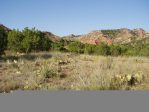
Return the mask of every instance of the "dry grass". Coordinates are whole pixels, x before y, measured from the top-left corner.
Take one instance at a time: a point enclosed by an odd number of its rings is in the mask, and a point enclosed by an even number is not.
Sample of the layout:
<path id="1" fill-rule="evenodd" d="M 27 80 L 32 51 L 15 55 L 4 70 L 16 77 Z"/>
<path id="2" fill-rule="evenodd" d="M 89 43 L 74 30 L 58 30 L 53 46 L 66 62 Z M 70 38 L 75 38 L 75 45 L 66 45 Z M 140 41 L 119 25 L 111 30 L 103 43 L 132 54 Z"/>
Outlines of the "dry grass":
<path id="1" fill-rule="evenodd" d="M 26 90 L 149 90 L 149 70 L 148 68 L 149 64 L 149 59 L 144 57 L 106 57 L 100 56 L 82 55 L 78 55 L 67 53 L 51 52 L 53 53 L 35 53 L 27 55 L 8 55 L 0 61 L 0 92 L 9 92 L 13 90 L 19 90 L 17 89 Z"/>
<path id="2" fill-rule="evenodd" d="M 149 59 L 148 58 L 134 57 L 110 57 L 92 56 L 87 56 L 84 55 L 80 56 L 81 61 L 82 60 L 85 59 L 85 61 L 82 61 L 80 64 L 80 60 L 77 65 L 78 65 L 74 74 L 78 74 L 75 78 L 79 77 L 79 80 L 77 80 L 74 84 L 74 88 L 80 90 L 84 89 L 87 90 L 99 90 L 97 89 L 104 90 L 120 90 L 137 89 L 141 90 L 148 89 L 147 85 L 149 84 L 148 81 L 149 71 L 148 67 L 149 63 Z M 115 77 L 118 76 L 124 77 L 129 76 L 133 77 L 135 75 L 138 74 L 144 77 L 141 82 L 141 83 L 138 84 L 134 84 L 130 85 L 128 81 L 121 83 L 120 80 L 115 80 Z M 86 59 L 87 57 L 88 59 L 88 60 Z M 138 82 L 133 82 L 136 83 Z"/>

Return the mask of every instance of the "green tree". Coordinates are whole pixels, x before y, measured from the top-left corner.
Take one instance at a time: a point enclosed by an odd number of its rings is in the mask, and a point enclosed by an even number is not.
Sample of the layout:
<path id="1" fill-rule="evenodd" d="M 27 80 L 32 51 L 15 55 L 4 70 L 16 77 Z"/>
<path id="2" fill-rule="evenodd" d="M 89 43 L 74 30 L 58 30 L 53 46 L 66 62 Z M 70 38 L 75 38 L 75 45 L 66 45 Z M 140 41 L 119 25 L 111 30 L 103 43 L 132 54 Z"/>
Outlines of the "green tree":
<path id="1" fill-rule="evenodd" d="M 40 39 L 39 43 L 38 50 L 43 51 L 47 51 L 51 48 L 52 44 L 52 42 L 44 33 L 40 32 Z"/>
<path id="2" fill-rule="evenodd" d="M 9 32 L 8 35 L 8 49 L 16 52 L 23 52 L 22 39 L 23 41 L 24 37 L 20 31 L 16 30 L 13 30 Z"/>
<path id="3" fill-rule="evenodd" d="M 27 28 L 25 28 L 22 32 L 24 36 L 24 38 L 22 42 L 23 47 L 26 53 L 33 51 L 38 51 L 39 49 L 41 39 L 40 36 L 40 32 L 34 28 L 31 29 L 31 30 Z"/>
<path id="4" fill-rule="evenodd" d="M 3 54 L 5 49 L 6 49 L 7 45 L 7 34 L 4 29 L 0 27 L 0 55 Z"/>
<path id="5" fill-rule="evenodd" d="M 14 30 L 10 32 L 9 31 L 8 38 L 8 48 L 13 51 L 20 52 L 24 52 L 28 53 L 34 51 L 46 51 L 50 49 L 52 42 L 43 32 L 39 31 L 34 28 L 30 29 L 28 28 L 26 28 L 21 32 L 17 30 Z"/>

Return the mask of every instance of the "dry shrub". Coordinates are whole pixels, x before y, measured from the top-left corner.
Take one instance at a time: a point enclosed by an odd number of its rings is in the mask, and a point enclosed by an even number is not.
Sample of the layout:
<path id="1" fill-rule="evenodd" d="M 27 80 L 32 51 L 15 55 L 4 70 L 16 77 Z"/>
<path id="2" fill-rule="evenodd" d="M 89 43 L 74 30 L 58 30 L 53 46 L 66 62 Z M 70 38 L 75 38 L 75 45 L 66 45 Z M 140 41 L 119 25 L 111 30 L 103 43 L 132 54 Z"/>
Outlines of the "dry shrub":
<path id="1" fill-rule="evenodd" d="M 20 83 L 15 81 L 9 81 L 5 82 L 1 82 L 0 85 L 0 92 L 4 92 L 8 93 L 14 90 L 21 89 L 23 89 L 23 84 Z"/>
<path id="2" fill-rule="evenodd" d="M 145 58 L 132 57 L 99 57 L 101 56 L 97 57 L 99 58 L 95 57 L 96 62 L 92 63 L 93 62 L 78 62 L 77 66 L 76 67 L 74 75 L 75 81 L 73 84 L 72 89 L 79 90 L 122 90 L 128 90 L 133 89 L 140 86 L 141 85 L 146 84 L 144 83 L 149 84 L 149 81 L 147 80 L 149 75 L 149 70 L 147 67 L 148 63 L 143 62 L 142 60 L 148 61 L 146 60 L 149 60 Z M 137 60 L 136 59 L 141 61 L 143 63 L 139 63 L 133 60 Z M 86 59 L 87 61 L 87 56 Z M 121 75 L 116 75 L 119 74 Z"/>

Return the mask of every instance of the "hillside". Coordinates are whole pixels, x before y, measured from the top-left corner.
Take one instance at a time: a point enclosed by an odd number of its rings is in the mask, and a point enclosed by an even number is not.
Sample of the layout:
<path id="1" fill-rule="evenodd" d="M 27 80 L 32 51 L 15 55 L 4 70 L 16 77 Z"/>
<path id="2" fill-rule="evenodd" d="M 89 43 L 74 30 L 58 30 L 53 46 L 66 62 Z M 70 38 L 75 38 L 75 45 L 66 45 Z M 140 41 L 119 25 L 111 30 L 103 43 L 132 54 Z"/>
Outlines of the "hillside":
<path id="1" fill-rule="evenodd" d="M 106 44 L 110 45 L 114 42 L 111 41 L 113 40 L 109 38 L 108 35 L 104 35 L 101 31 L 94 31 L 86 35 L 84 35 L 79 38 L 80 42 L 89 44 L 93 44 L 96 45 L 101 43 L 102 42 L 106 43 Z"/>
<path id="2" fill-rule="evenodd" d="M 116 44 L 124 44 L 129 43 L 134 41 L 143 40 L 149 37 L 149 33 L 145 32 L 145 30 L 141 29 L 136 29 L 132 30 L 124 28 L 122 29 L 106 30 L 101 30 L 92 32 L 86 35 L 80 37 L 80 41 L 83 43 L 96 44 L 99 42 L 100 44 L 100 42 L 104 42 L 108 44 L 109 45 L 113 44 L 111 43 Z"/>
<path id="3" fill-rule="evenodd" d="M 96 45 L 101 43 L 102 42 L 103 42 L 109 45 L 114 44 L 127 44 L 132 42 L 144 40 L 148 40 L 149 36 L 149 33 L 144 30 L 140 28 L 139 29 L 135 29 L 131 30 L 126 28 L 121 28 L 123 29 L 119 29 L 103 30 L 99 30 L 93 31 L 87 34 L 81 35 L 76 35 L 78 36 L 71 34 L 73 35 L 66 36 L 62 38 L 64 39 L 73 41 L 77 40 L 83 43 L 91 44 Z"/>
<path id="4" fill-rule="evenodd" d="M 60 37 L 63 39 L 70 41 L 74 41 L 78 40 L 78 38 L 82 35 L 78 35 L 70 34 L 71 35 Z"/>
<path id="5" fill-rule="evenodd" d="M 54 42 L 61 40 L 60 39 L 60 37 L 59 36 L 52 34 L 54 33 L 48 32 L 43 32 L 48 38 Z"/>
<path id="6" fill-rule="evenodd" d="M 121 44 L 128 43 L 135 40 L 140 40 L 144 38 L 146 38 L 146 34 L 145 30 L 141 29 L 136 29 L 132 30 L 125 28 L 121 29 L 111 30 L 101 30 L 101 32 L 105 35 L 109 36 L 113 41 L 113 43 L 117 43 Z"/>
<path id="7" fill-rule="evenodd" d="M 81 43 L 85 43 L 90 44 L 97 45 L 103 42 L 109 45 L 114 44 L 125 44 L 139 42 L 145 42 L 143 41 L 148 42 L 149 40 L 149 32 L 147 32 L 143 29 L 140 28 L 131 30 L 126 28 L 121 28 L 123 29 L 113 29 L 103 30 L 99 30 L 93 31 L 87 34 L 81 35 L 76 35 L 72 34 L 67 36 L 60 37 L 50 32 L 46 31 L 43 32 L 48 38 L 54 42 L 59 41 L 61 38 L 68 41 L 80 41 Z M 1 24 L 0 23 L 0 27 L 4 29 L 7 32 L 11 31 L 11 29 Z"/>
<path id="8" fill-rule="evenodd" d="M 4 29 L 7 33 L 8 32 L 12 30 L 11 29 L 7 27 L 2 24 L 0 24 L 0 28 Z"/>

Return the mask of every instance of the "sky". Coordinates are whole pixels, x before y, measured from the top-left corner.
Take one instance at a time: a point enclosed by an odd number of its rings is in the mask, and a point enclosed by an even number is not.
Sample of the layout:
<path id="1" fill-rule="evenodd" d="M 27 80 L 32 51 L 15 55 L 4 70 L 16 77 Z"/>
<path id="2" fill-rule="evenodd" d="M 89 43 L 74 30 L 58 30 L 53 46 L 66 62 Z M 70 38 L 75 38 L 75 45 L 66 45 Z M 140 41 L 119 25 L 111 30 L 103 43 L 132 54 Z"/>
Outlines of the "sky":
<path id="1" fill-rule="evenodd" d="M 0 24 L 3 24 L 8 27 L 12 29 L 17 29 L 21 30 L 25 27 L 33 28 L 34 27 L 42 31 L 48 31 L 60 36 L 62 36 L 72 34 L 76 34 L 76 35 L 88 33 L 93 30 L 110 29 L 127 28 L 131 29 L 138 28 L 142 28 L 148 31 L 149 31 L 149 0 L 0 0 Z"/>

